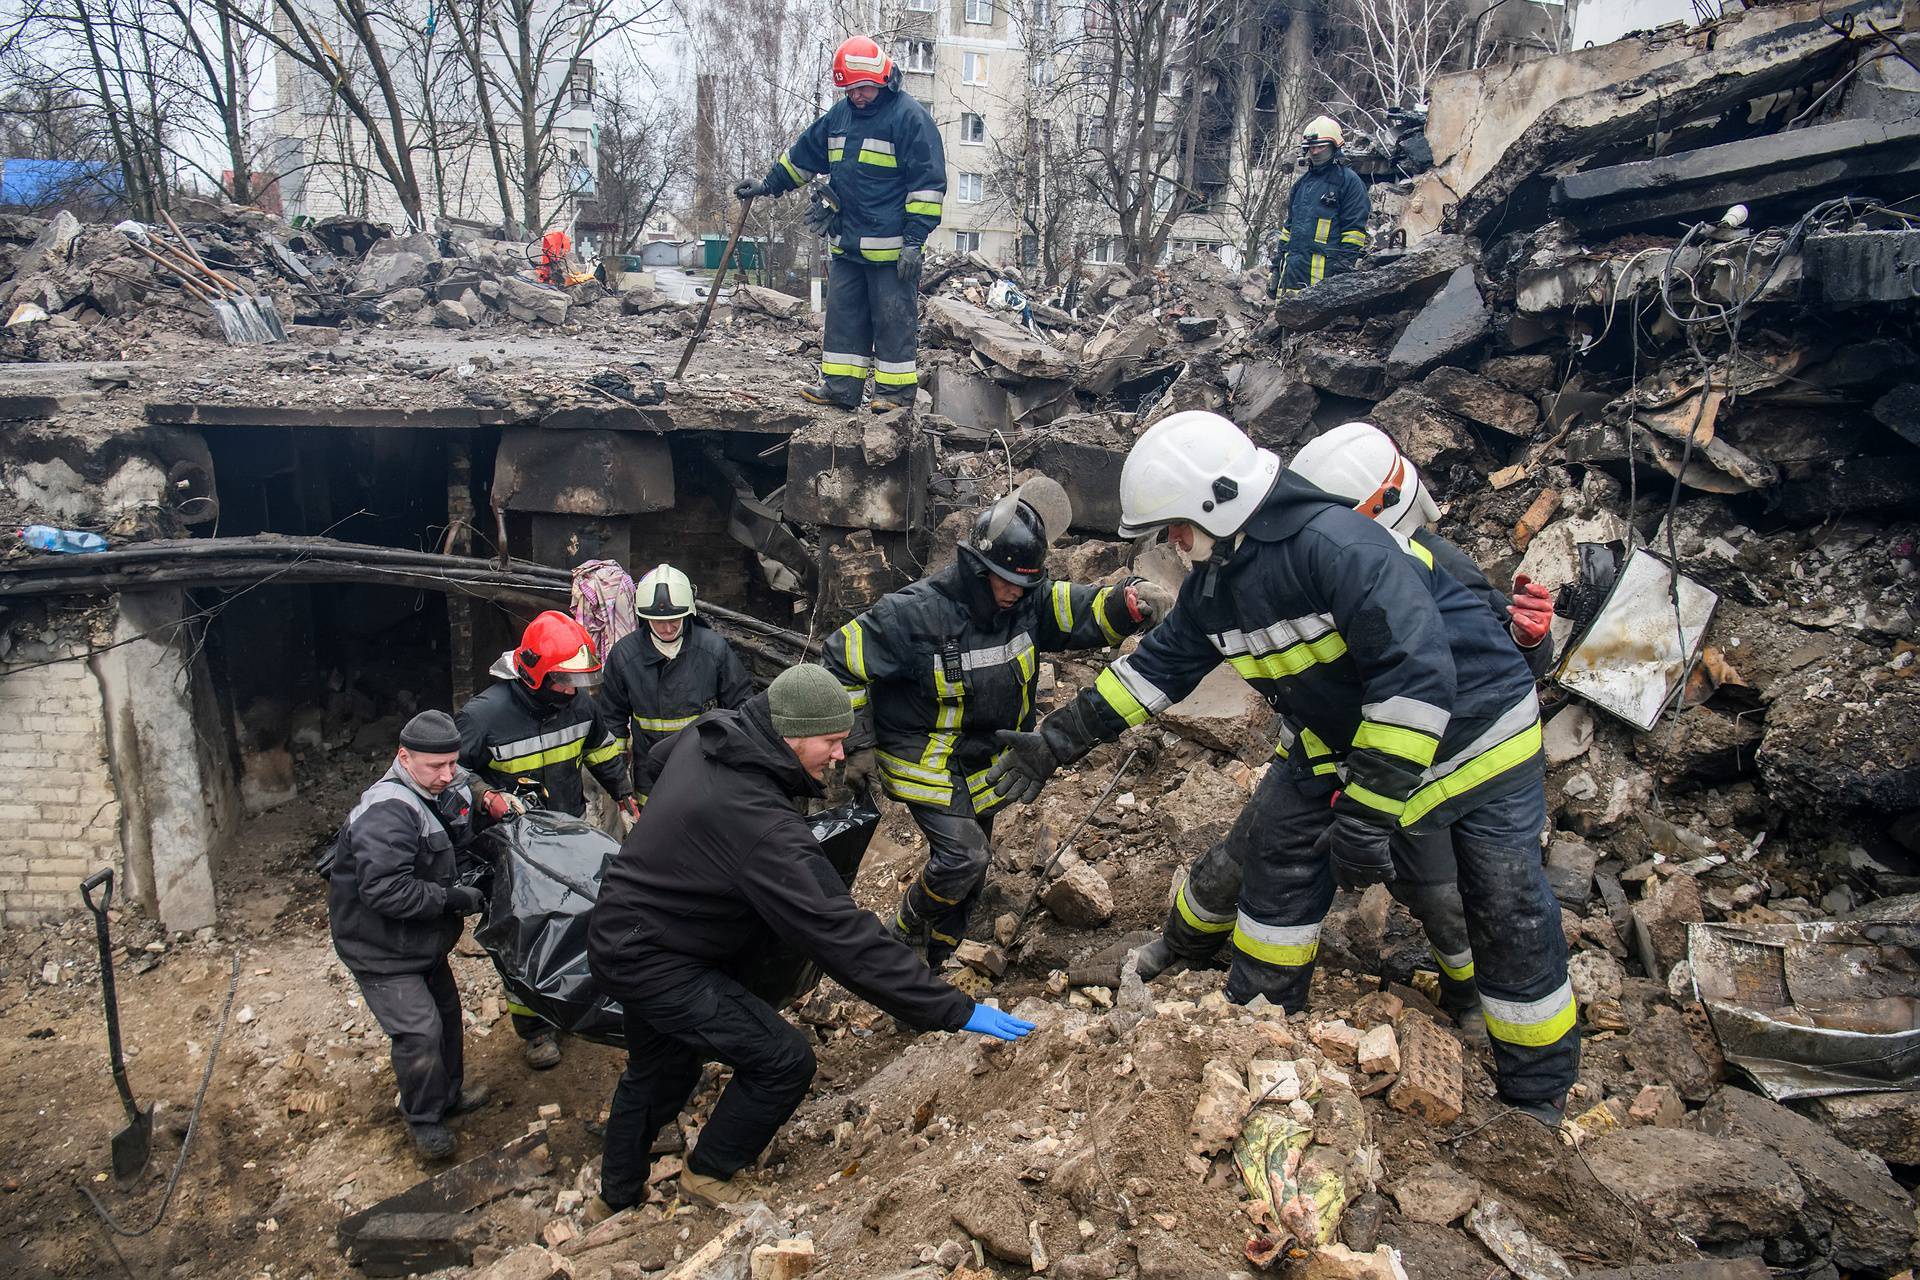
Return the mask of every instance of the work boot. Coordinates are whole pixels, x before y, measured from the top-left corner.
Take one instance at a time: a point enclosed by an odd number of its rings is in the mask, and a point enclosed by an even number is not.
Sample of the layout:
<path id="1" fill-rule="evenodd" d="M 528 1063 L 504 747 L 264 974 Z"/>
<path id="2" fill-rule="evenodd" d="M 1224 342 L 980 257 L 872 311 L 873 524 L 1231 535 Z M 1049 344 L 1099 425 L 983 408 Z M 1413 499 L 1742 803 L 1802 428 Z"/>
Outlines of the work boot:
<path id="1" fill-rule="evenodd" d="M 1484 1014 L 1478 1002 L 1458 1010 L 1446 1010 L 1454 1020 L 1461 1039 L 1470 1045 L 1485 1043 L 1489 1040 Z"/>
<path id="2" fill-rule="evenodd" d="M 1129 952 L 1134 961 L 1137 973 L 1142 981 L 1151 981 L 1165 972 L 1176 963 L 1177 958 L 1171 953 L 1167 939 L 1163 934 Z M 1124 960 L 1121 967 L 1124 974 Z"/>
<path id="3" fill-rule="evenodd" d="M 523 1055 L 528 1066 L 535 1070 L 548 1070 L 558 1065 L 562 1059 L 562 1052 L 553 1033 L 542 1032 L 524 1042 Z"/>
<path id="4" fill-rule="evenodd" d="M 1554 1100 L 1535 1100 L 1525 1101 L 1499 1095 L 1498 1102 L 1538 1121 L 1557 1134 L 1564 1124 L 1565 1094 Z"/>
<path id="5" fill-rule="evenodd" d="M 678 1178 L 680 1195 L 684 1198 L 713 1208 L 752 1201 L 765 1201 L 767 1193 L 765 1189 L 742 1171 L 726 1179 L 713 1178 L 684 1169 Z"/>
<path id="6" fill-rule="evenodd" d="M 872 398 L 869 407 L 872 413 L 879 415 L 901 410 L 910 409 L 914 403 L 914 395 L 910 392 L 903 396 L 876 393 Z"/>
<path id="7" fill-rule="evenodd" d="M 444 1110 L 444 1118 L 450 1118 L 476 1111 L 490 1100 L 490 1090 L 485 1084 L 470 1088 L 463 1088 L 457 1099 Z"/>
<path id="8" fill-rule="evenodd" d="M 456 1135 L 443 1123 L 409 1123 L 408 1127 L 415 1145 L 422 1157 L 429 1160 L 445 1159 L 454 1153 L 458 1145 Z"/>
<path id="9" fill-rule="evenodd" d="M 800 397 L 807 402 L 818 405 L 837 408 L 846 411 L 858 410 L 858 402 L 850 403 L 832 393 L 823 382 L 810 387 L 802 388 L 799 392 Z"/>
<path id="10" fill-rule="evenodd" d="M 614 1209 L 599 1195 L 594 1195 L 582 1211 L 582 1221 L 586 1226 L 591 1227 L 606 1220 L 619 1211 Z"/>

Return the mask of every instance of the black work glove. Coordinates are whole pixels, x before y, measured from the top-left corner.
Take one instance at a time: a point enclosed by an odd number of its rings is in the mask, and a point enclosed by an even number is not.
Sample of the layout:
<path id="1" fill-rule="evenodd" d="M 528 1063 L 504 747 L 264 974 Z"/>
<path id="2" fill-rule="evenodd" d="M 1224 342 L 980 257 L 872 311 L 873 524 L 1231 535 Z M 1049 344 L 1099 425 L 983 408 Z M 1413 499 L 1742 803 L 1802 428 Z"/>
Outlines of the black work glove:
<path id="1" fill-rule="evenodd" d="M 1359 890 L 1373 884 L 1383 884 L 1393 879 L 1395 874 L 1390 848 L 1390 831 L 1348 813 L 1337 813 L 1333 821 L 1315 842 L 1314 851 L 1317 856 L 1331 855 L 1334 876 L 1340 889 Z"/>
<path id="2" fill-rule="evenodd" d="M 810 203 L 803 217 L 804 224 L 820 236 L 831 239 L 836 237 L 837 231 L 838 211 L 832 206 L 823 201 L 817 199 Z"/>
<path id="3" fill-rule="evenodd" d="M 758 197 L 768 196 L 772 194 L 766 187 L 764 182 L 748 180 L 738 183 L 734 189 L 735 198 L 745 201 Z"/>
<path id="4" fill-rule="evenodd" d="M 478 889 L 465 885 L 454 885 L 447 890 L 447 907 L 450 912 L 463 917 L 478 914 L 482 909 L 484 902 L 483 896 Z"/>
<path id="5" fill-rule="evenodd" d="M 921 268 L 923 255 L 923 247 L 919 245 L 909 245 L 903 248 L 897 263 L 898 278 L 905 283 L 917 283 Z"/>
<path id="6" fill-rule="evenodd" d="M 1042 733 L 1001 730 L 995 733 L 996 741 L 1006 749 L 988 773 L 986 781 L 1003 800 L 1028 804 L 1039 795 L 1044 785 L 1061 763 Z"/>

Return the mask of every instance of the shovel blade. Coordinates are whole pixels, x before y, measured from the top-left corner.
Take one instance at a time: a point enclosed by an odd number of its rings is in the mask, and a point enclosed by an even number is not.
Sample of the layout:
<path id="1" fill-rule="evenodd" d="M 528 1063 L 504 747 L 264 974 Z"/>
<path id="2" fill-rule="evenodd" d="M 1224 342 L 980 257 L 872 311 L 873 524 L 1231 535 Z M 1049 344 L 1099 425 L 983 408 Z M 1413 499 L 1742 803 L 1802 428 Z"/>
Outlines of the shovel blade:
<path id="1" fill-rule="evenodd" d="M 151 1153 L 152 1107 L 139 1110 L 127 1126 L 114 1134 L 111 1141 L 111 1162 L 114 1181 L 122 1190 L 129 1189 L 145 1171 Z"/>

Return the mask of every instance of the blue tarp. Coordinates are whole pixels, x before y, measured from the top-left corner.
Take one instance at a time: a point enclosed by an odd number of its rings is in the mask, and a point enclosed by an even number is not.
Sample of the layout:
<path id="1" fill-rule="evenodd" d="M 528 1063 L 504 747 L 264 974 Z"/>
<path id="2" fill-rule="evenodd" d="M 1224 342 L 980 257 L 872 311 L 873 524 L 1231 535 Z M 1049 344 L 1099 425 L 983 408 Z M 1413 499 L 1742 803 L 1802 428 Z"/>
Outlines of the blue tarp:
<path id="1" fill-rule="evenodd" d="M 0 206 L 44 207 L 68 201 L 96 202 L 106 197 L 117 197 L 122 189 L 122 176 L 118 168 L 106 162 L 8 158 L 0 161 Z"/>

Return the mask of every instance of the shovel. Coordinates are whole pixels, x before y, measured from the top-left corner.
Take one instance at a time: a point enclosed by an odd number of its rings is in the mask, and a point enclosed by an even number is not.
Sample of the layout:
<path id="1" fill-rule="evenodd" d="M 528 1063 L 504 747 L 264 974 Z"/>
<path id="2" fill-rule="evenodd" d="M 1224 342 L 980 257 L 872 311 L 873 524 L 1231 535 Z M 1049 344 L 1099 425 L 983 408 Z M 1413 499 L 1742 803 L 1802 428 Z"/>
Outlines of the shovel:
<path id="1" fill-rule="evenodd" d="M 114 1134 L 111 1143 L 111 1163 L 115 1182 L 123 1191 L 136 1182 L 147 1166 L 151 1150 L 152 1108 L 139 1109 L 130 1089 L 122 1050 L 108 918 L 113 882 L 113 869 L 105 868 L 84 880 L 80 888 L 84 903 L 94 916 L 100 960 L 101 978 L 112 1076 L 127 1115 L 128 1125 Z M 93 897 L 95 889 L 102 890 L 98 903 Z"/>

